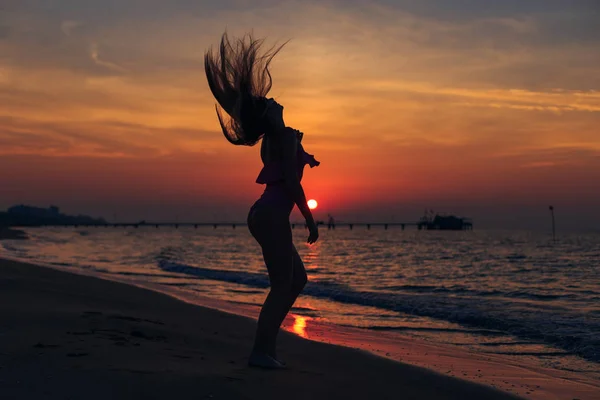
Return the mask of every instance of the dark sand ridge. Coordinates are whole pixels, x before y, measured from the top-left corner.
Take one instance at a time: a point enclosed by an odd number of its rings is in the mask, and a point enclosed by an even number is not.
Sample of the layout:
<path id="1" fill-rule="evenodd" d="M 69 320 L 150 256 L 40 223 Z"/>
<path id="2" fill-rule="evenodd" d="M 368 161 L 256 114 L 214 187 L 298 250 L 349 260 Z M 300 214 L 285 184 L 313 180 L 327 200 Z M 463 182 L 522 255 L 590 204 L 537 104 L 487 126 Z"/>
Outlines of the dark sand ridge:
<path id="1" fill-rule="evenodd" d="M 23 231 L 19 230 L 0 226 L 0 240 L 16 240 L 27 239 L 27 234 Z"/>
<path id="2" fill-rule="evenodd" d="M 507 399 L 515 397 L 490 388 L 375 356 L 363 351 L 309 341 L 285 332 L 281 335 L 281 356 L 288 361 L 289 369 L 284 371 L 266 371 L 248 368 L 245 361 L 253 338 L 255 322 L 251 319 L 185 303 L 159 293 L 123 284 L 7 260 L 0 260 L 0 399 L 134 399 L 139 398 L 214 399 Z"/>

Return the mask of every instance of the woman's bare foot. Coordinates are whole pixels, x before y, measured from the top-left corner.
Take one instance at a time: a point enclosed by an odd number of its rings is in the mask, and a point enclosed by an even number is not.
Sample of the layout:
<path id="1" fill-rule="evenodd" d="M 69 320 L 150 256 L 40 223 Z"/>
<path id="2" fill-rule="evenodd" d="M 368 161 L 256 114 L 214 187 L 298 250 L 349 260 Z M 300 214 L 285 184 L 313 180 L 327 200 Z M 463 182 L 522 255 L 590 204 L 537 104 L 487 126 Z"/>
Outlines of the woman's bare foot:
<path id="1" fill-rule="evenodd" d="M 267 351 L 267 355 L 277 361 L 284 366 L 287 364 L 281 359 L 277 356 L 277 351 L 273 348 Z"/>
<path id="2" fill-rule="evenodd" d="M 284 364 L 269 355 L 265 353 L 261 353 L 253 351 L 250 356 L 248 361 L 248 365 L 252 367 L 256 367 L 268 369 L 281 369 L 285 368 Z"/>

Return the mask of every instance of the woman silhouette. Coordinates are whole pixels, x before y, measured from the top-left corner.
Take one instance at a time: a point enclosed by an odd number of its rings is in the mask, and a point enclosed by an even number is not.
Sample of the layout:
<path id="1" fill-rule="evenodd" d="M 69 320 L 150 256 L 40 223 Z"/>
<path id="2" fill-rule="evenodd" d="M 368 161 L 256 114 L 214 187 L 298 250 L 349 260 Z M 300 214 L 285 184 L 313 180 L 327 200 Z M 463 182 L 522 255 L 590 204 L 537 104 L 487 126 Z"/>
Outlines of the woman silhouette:
<path id="1" fill-rule="evenodd" d="M 218 50 L 214 52 L 212 48 L 205 53 L 205 71 L 209 86 L 217 102 L 216 109 L 220 125 L 227 140 L 236 145 L 252 146 L 262 139 L 260 155 L 264 165 L 257 178 L 257 183 L 266 185 L 264 192 L 251 208 L 247 218 L 249 230 L 260 246 L 268 272 L 271 288 L 259 315 L 254 345 L 248 362 L 250 366 L 269 368 L 283 368 L 284 364 L 276 358 L 276 339 L 282 322 L 307 282 L 307 277 L 303 263 L 293 243 L 289 217 L 293 207 L 297 205 L 305 219 L 309 230 L 308 243 L 315 243 L 318 238 L 318 229 L 310 210 L 301 183 L 304 167 L 307 163 L 311 168 L 320 164 L 312 155 L 305 152 L 301 144 L 303 133 L 286 126 L 283 119 L 283 107 L 273 99 L 266 97 L 273 84 L 268 65 L 284 45 L 262 52 L 263 39 L 256 40 L 249 34 L 230 42 L 226 32 L 222 37 Z M 220 108 L 225 110 L 229 117 L 226 122 Z"/>

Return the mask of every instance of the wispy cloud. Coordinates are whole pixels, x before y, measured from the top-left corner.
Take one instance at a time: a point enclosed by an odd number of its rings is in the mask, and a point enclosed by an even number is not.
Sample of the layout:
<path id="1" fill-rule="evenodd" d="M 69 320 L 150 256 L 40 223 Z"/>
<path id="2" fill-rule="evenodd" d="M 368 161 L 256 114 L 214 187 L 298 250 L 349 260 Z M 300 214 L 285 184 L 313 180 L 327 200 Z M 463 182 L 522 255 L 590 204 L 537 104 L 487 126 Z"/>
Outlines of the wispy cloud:
<path id="1" fill-rule="evenodd" d="M 102 66 L 114 71 L 121 72 L 127 72 L 126 69 L 114 63 L 109 61 L 101 60 L 99 54 L 99 47 L 97 43 L 92 43 L 90 46 L 89 53 L 91 58 L 95 64 Z"/>
<path id="2" fill-rule="evenodd" d="M 594 91 L 569 90 L 535 91 L 519 89 L 483 89 L 452 87 L 438 87 L 434 85 L 422 82 L 383 80 L 368 80 L 358 83 L 354 90 L 368 92 L 407 92 L 419 94 L 428 94 L 455 99 L 461 104 L 480 107 L 485 106 L 496 108 L 511 108 L 527 110 L 556 112 L 567 111 L 577 111 L 600 112 L 600 92 Z M 354 85 L 352 83 L 346 90 Z"/>
<path id="3" fill-rule="evenodd" d="M 61 30 L 65 36 L 71 36 L 72 33 L 74 29 L 83 25 L 83 22 L 70 20 L 66 20 L 61 23 Z"/>

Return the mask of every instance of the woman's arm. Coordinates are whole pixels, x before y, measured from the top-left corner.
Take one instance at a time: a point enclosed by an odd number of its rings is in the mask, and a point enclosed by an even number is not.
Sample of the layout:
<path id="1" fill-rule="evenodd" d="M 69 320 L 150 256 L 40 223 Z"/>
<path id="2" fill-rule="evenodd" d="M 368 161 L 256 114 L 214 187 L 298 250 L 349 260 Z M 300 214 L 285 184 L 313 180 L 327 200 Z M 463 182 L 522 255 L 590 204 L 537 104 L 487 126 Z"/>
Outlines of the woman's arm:
<path id="1" fill-rule="evenodd" d="M 298 175 L 298 167 L 297 152 L 298 140 L 293 130 L 289 129 L 281 130 L 282 167 L 285 185 L 290 195 L 294 202 L 298 207 L 308 224 L 314 224 L 314 220 L 311 212 L 308 207 L 306 197 Z"/>

